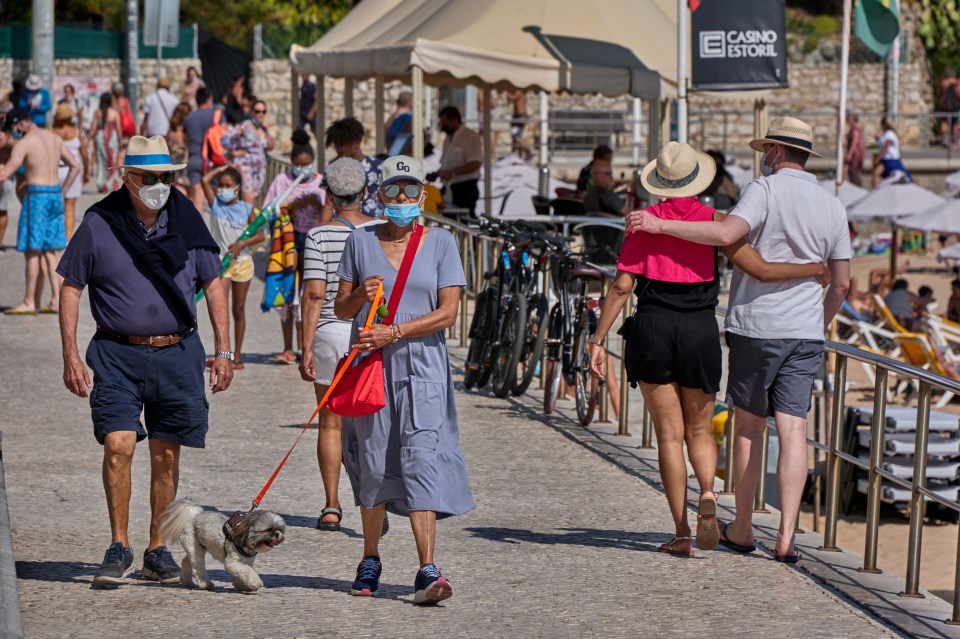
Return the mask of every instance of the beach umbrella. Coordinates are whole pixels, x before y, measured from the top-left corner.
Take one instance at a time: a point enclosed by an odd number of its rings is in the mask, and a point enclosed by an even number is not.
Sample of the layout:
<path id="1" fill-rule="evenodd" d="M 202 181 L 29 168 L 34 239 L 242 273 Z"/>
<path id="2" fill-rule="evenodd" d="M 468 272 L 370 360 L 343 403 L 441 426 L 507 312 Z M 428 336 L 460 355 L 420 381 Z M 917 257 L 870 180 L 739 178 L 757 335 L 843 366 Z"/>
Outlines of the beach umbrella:
<path id="1" fill-rule="evenodd" d="M 946 176 L 945 181 L 946 186 L 949 191 L 954 192 L 960 192 L 960 171 L 956 171 Z"/>
<path id="2" fill-rule="evenodd" d="M 826 189 L 832 194 L 836 194 L 838 198 L 846 209 L 860 200 L 868 194 L 868 190 L 847 181 L 842 182 L 838 193 L 836 190 L 835 180 L 830 179 L 820 180 L 819 184 Z"/>
<path id="3" fill-rule="evenodd" d="M 881 184 L 847 209 L 848 221 L 888 221 L 891 225 L 891 239 L 890 270 L 891 278 L 895 278 L 898 247 L 898 237 L 897 230 L 900 219 L 923 212 L 946 202 L 945 198 L 911 182 Z"/>
<path id="4" fill-rule="evenodd" d="M 960 260 L 960 242 L 943 249 L 938 253 L 937 258 L 939 261 L 948 260 Z"/>
<path id="5" fill-rule="evenodd" d="M 900 227 L 904 228 L 948 234 L 960 234 L 960 199 L 949 199 L 943 203 L 934 206 L 923 212 L 900 219 L 897 223 Z"/>

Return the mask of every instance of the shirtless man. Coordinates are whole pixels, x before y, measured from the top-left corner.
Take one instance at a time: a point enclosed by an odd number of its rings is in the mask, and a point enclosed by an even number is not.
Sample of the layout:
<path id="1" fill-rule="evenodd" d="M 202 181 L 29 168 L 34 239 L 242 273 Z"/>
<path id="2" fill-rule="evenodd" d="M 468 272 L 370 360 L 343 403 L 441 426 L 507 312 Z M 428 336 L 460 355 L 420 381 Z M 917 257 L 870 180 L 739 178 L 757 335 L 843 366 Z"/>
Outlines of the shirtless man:
<path id="1" fill-rule="evenodd" d="M 52 293 L 51 303 L 45 310 L 57 312 L 61 279 L 56 273 L 58 254 L 66 245 L 63 202 L 58 176 L 58 167 L 61 160 L 70 168 L 63 187 L 68 189 L 82 169 L 58 135 L 34 125 L 25 109 L 16 108 L 8 113 L 2 129 L 20 141 L 14 145 L 8 161 L 0 167 L 0 183 L 10 178 L 20 167 L 24 167 L 27 189 L 22 206 L 18 229 L 17 250 L 25 253 L 26 265 L 25 294 L 21 303 L 14 308 L 6 310 L 5 314 L 34 314 L 38 311 L 35 292 L 40 272 L 40 259 L 45 260 Z"/>
<path id="2" fill-rule="evenodd" d="M 507 93 L 507 102 L 512 106 L 513 110 L 511 121 L 511 134 L 513 147 L 513 151 L 524 160 L 526 161 L 532 158 L 534 154 L 530 147 L 526 142 L 523 137 L 524 130 L 526 125 L 526 93 L 519 88 Z"/>
<path id="3" fill-rule="evenodd" d="M 0 251 L 5 250 L 3 242 L 8 221 L 8 213 L 13 207 L 16 196 L 16 186 L 14 177 L 0 183 Z M 9 161 L 13 146 L 13 140 L 9 133 L 0 131 L 0 166 Z"/>

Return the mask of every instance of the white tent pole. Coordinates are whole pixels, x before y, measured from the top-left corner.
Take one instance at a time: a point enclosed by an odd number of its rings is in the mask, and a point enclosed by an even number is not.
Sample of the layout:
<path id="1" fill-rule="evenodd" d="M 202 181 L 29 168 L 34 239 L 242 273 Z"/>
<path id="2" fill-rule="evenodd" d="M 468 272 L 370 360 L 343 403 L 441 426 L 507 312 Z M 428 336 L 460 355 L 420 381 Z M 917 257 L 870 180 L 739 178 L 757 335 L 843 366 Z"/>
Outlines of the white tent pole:
<path id="1" fill-rule="evenodd" d="M 689 43 L 688 38 L 688 20 L 689 16 L 687 4 L 688 0 L 677 0 L 678 17 L 677 22 L 678 33 L 677 66 L 677 85 L 678 89 L 677 110 L 677 135 L 679 143 L 686 143 L 688 139 L 687 124 L 687 72 Z"/>
<path id="2" fill-rule="evenodd" d="M 547 166 L 549 161 L 549 152 L 548 148 L 549 132 L 549 100 L 548 95 L 545 91 L 541 91 L 539 95 L 539 109 L 540 129 L 539 133 L 540 141 L 539 157 L 541 166 Z"/>
<path id="3" fill-rule="evenodd" d="M 632 114 L 633 124 L 632 131 L 633 135 L 632 152 L 632 165 L 635 167 L 640 166 L 641 162 L 640 157 L 642 139 L 641 122 L 641 99 L 635 96 L 632 100 Z"/>
<path id="4" fill-rule="evenodd" d="M 837 151 L 836 162 L 835 194 L 839 195 L 840 186 L 843 181 L 844 163 L 844 136 L 846 125 L 846 115 L 850 36 L 851 28 L 852 0 L 844 0 L 843 9 L 842 39 L 840 73 L 840 90 L 838 112 L 836 147 Z"/>
<path id="5" fill-rule="evenodd" d="M 352 117 L 354 114 L 354 79 L 348 77 L 344 79 L 344 117 Z"/>
<path id="6" fill-rule="evenodd" d="M 491 208 L 492 168 L 492 158 L 494 153 L 492 132 L 493 126 L 493 111 L 490 107 L 490 98 L 492 87 L 489 83 L 483 86 L 483 95 L 482 97 L 484 108 L 483 143 L 484 193 L 484 210 L 487 215 L 493 215 Z"/>
<path id="7" fill-rule="evenodd" d="M 422 163 L 423 159 L 424 145 L 423 94 L 423 71 L 421 67 L 417 66 L 412 66 L 411 71 L 411 82 L 413 97 L 413 157 Z"/>
<path id="8" fill-rule="evenodd" d="M 432 121 L 433 117 L 432 112 L 433 100 L 432 87 L 425 84 L 423 88 L 423 113 L 424 131 L 430 131 L 432 127 Z"/>
<path id="9" fill-rule="evenodd" d="M 322 75 L 316 75 L 316 93 L 317 107 L 315 117 L 315 126 L 317 145 L 317 166 L 319 171 L 325 170 L 325 153 L 323 144 L 326 120 L 326 94 L 325 90 L 326 76 Z"/>
<path id="10" fill-rule="evenodd" d="M 892 53 L 892 91 L 891 108 L 895 126 L 899 126 L 900 81 L 901 45 L 902 32 L 894 38 Z"/>
<path id="11" fill-rule="evenodd" d="M 385 99 L 384 92 L 384 78 L 382 74 L 376 74 L 375 79 L 375 146 L 377 154 L 385 152 L 385 112 L 384 103 Z"/>

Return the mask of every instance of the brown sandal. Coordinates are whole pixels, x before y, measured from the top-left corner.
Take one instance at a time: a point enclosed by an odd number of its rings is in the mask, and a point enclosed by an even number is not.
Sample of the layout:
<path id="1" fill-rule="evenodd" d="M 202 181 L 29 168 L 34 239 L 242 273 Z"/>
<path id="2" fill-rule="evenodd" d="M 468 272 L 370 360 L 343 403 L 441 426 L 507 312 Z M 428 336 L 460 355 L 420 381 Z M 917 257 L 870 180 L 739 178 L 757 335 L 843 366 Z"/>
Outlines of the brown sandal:
<path id="1" fill-rule="evenodd" d="M 692 544 L 692 539 L 687 536 L 683 537 L 674 537 L 669 543 L 658 546 L 658 551 L 664 553 L 676 556 L 687 557 L 695 557 L 692 547 L 689 551 L 680 551 L 675 549 L 674 546 L 679 542 L 687 542 Z"/>
<path id="2" fill-rule="evenodd" d="M 720 538 L 716 515 L 717 513 L 717 503 L 715 498 L 704 498 L 702 496 L 698 506 L 698 511 L 696 535 L 696 547 L 701 550 L 707 551 L 715 548 L 719 542 Z"/>

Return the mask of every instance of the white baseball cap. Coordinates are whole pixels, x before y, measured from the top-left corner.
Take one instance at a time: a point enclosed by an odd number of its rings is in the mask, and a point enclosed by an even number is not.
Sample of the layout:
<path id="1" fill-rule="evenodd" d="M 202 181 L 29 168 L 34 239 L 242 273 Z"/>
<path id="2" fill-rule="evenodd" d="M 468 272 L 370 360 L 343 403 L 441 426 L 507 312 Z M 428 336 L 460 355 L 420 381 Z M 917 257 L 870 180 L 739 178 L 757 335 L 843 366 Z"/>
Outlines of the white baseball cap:
<path id="1" fill-rule="evenodd" d="M 398 155 L 387 158 L 382 165 L 382 180 L 381 185 L 384 186 L 400 180 L 413 180 L 424 185 L 424 174 L 421 162 L 412 157 L 404 155 Z"/>

